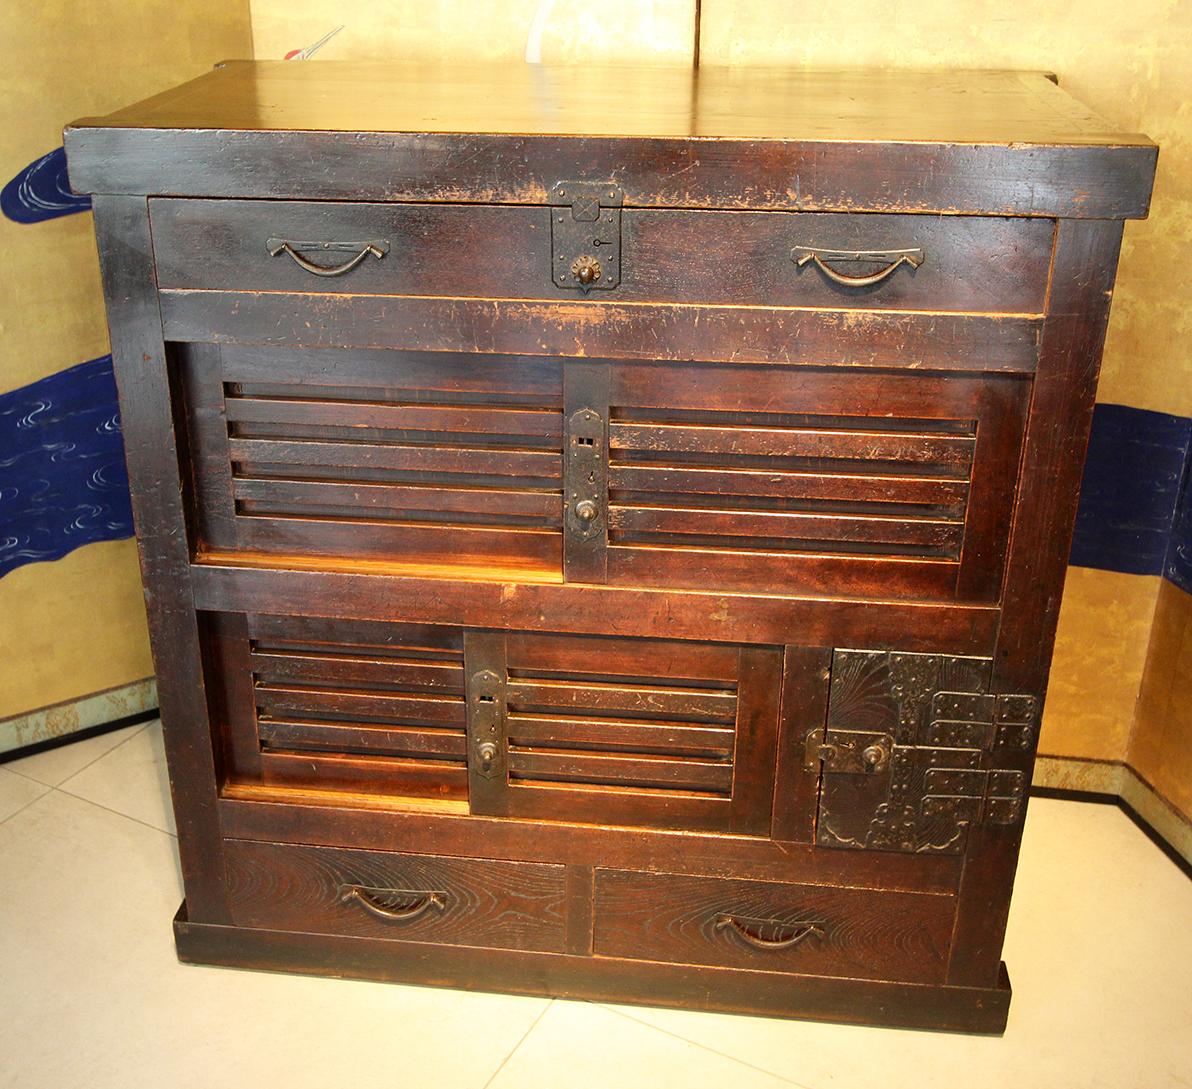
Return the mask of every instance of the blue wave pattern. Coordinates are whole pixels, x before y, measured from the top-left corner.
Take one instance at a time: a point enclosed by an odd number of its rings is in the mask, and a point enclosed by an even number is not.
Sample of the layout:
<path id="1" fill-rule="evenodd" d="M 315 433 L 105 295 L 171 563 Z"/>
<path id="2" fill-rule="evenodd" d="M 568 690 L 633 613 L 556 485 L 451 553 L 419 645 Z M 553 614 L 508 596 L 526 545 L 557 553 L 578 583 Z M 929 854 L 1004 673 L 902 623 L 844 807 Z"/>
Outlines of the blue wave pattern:
<path id="1" fill-rule="evenodd" d="M 127 477 L 111 356 L 107 354 L 0 396 L 0 576 L 27 563 L 59 559 L 84 544 L 133 536 L 133 528 Z"/>
<path id="2" fill-rule="evenodd" d="M 26 166 L 0 190 L 0 209 L 6 217 L 18 223 L 29 224 L 88 210 L 91 206 L 91 197 L 73 194 L 69 186 L 64 148 L 59 147 Z"/>

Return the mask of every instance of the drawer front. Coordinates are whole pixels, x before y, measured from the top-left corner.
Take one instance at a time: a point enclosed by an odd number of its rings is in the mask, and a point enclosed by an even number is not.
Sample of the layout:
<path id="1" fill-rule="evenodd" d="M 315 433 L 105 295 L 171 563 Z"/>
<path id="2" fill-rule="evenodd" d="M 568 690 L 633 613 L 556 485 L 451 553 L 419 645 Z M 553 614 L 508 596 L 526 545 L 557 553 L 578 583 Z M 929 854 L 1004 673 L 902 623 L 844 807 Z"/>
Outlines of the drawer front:
<path id="1" fill-rule="evenodd" d="M 223 844 L 232 919 L 237 926 L 457 945 L 559 952 L 564 948 L 564 866 L 544 864 L 413 855 L 232 840 Z"/>
<path id="2" fill-rule="evenodd" d="M 1024 376 L 581 360 L 368 350 L 307 350 L 192 344 L 177 348 L 188 418 L 198 550 L 466 566 L 482 578 L 514 570 L 517 577 L 644 586 L 935 600 L 992 601 L 998 598 L 1030 384 Z"/>
<path id="3" fill-rule="evenodd" d="M 763 835 L 770 832 L 783 656 L 782 648 L 608 637 L 481 631 L 442 626 L 223 613 L 205 616 L 209 695 L 227 781 L 242 786 L 301 789 L 308 803 L 342 801 L 344 794 L 382 798 L 427 797 L 453 804 L 455 812 L 591 823 L 706 829 Z"/>
<path id="4" fill-rule="evenodd" d="M 594 955 L 784 972 L 931 983 L 944 981 L 956 902 L 949 896 L 605 870 L 595 871 Z"/>
<path id="5" fill-rule="evenodd" d="M 619 277 L 610 289 L 592 293 L 601 300 L 1038 314 L 1045 298 L 1053 231 L 1051 220 L 949 216 L 608 209 L 595 234 L 612 229 L 621 242 Z M 571 218 L 570 208 L 435 204 L 371 204 L 156 199 L 150 202 L 158 280 L 161 288 L 378 294 L 519 299 L 572 299 L 578 294 L 578 283 L 557 284 L 560 254 L 552 251 L 552 214 Z M 594 258 L 607 260 L 608 243 L 589 247 Z M 318 266 L 341 266 L 353 266 L 334 276 Z M 573 262 L 569 247 L 563 265 Z"/>

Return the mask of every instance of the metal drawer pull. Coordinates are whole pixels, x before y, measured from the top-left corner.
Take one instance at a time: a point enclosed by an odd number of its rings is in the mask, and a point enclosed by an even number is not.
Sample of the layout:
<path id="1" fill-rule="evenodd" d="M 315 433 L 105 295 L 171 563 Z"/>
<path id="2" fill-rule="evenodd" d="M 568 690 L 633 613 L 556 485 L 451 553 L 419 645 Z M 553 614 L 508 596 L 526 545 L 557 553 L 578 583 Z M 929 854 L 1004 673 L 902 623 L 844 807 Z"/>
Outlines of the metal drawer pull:
<path id="1" fill-rule="evenodd" d="M 719 932 L 727 929 L 747 944 L 755 948 L 768 951 L 775 951 L 793 947 L 812 935 L 822 936 L 824 930 L 820 924 L 812 922 L 790 923 L 780 920 L 761 920 L 740 918 L 729 914 L 722 914 L 717 917 L 713 930 Z M 774 928 L 776 932 L 793 931 L 788 937 L 770 939 L 757 932 L 763 928 Z"/>
<path id="2" fill-rule="evenodd" d="M 922 249 L 858 251 L 828 250 L 795 246 L 791 253 L 791 259 L 801 268 L 812 261 L 824 275 L 837 284 L 850 287 L 866 287 L 882 282 L 904 264 L 916 270 L 925 259 Z M 853 276 L 838 272 L 830 266 L 827 262 L 861 262 L 870 263 L 887 261 L 885 267 L 873 273 Z"/>
<path id="3" fill-rule="evenodd" d="M 395 922 L 407 922 L 415 920 L 431 910 L 442 913 L 447 907 L 447 893 L 439 891 L 414 891 L 370 888 L 358 885 L 341 886 L 341 900 L 345 903 L 356 902 L 369 913 L 384 920 Z M 388 899 L 398 896 L 407 896 L 411 898 L 410 902 L 399 907 L 391 906 L 383 902 L 378 896 Z"/>
<path id="4" fill-rule="evenodd" d="M 387 241 L 361 242 L 335 242 L 293 241 L 270 237 L 266 243 L 269 254 L 274 258 L 285 252 L 304 270 L 314 275 L 325 277 L 333 277 L 345 274 L 355 268 L 370 254 L 380 260 L 389 252 L 390 246 Z M 355 255 L 340 265 L 325 266 L 314 263 L 302 255 L 301 250 L 309 250 L 334 252 L 353 251 Z"/>

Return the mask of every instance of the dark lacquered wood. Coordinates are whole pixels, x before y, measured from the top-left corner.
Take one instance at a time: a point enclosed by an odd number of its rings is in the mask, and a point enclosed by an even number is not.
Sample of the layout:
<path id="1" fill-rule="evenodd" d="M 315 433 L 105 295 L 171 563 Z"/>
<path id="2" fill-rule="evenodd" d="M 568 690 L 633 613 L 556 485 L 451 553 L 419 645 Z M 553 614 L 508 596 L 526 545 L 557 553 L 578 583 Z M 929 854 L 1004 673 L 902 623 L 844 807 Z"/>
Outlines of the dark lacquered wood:
<path id="1" fill-rule="evenodd" d="M 382 348 L 643 359 L 705 360 L 724 363 L 774 363 L 1028 373 L 1034 369 L 1041 319 L 978 314 L 890 312 L 649 304 L 563 300 L 554 303 L 473 299 L 163 290 L 159 296 L 165 331 L 169 339 L 264 346 Z"/>
<path id="2" fill-rule="evenodd" d="M 284 569 L 266 557 L 210 556 L 193 568 L 196 604 L 201 608 L 234 612 L 254 609 L 298 615 L 379 620 L 397 616 L 419 623 L 457 624 L 466 611 L 475 625 L 593 634 L 608 630 L 607 616 L 618 616 L 618 632 L 628 636 L 708 639 L 727 642 L 777 644 L 795 634 L 812 644 L 872 645 L 965 654 L 990 653 L 1000 614 L 996 606 L 981 604 L 948 604 L 868 598 L 794 597 L 689 590 L 670 598 L 644 588 L 562 584 L 554 579 L 530 579 L 525 571 L 447 565 L 431 572 L 419 566 L 384 565 L 351 573 L 326 569 L 325 560 L 313 565 L 287 559 Z M 294 598 L 295 570 L 302 571 L 300 599 Z"/>
<path id="3" fill-rule="evenodd" d="M 1001 1033 L 1006 1027 L 1011 985 L 1003 967 L 993 988 L 971 988 L 809 976 L 640 961 L 495 950 L 478 955 L 476 951 L 451 946 L 252 929 L 190 923 L 183 906 L 174 922 L 179 955 L 184 962 L 300 972 L 317 975 L 446 985 L 462 989 L 493 990 L 645 1005 L 669 1005 L 681 1008 L 976 1033 Z"/>
<path id="4" fill-rule="evenodd" d="M 228 894 L 233 919 L 237 926 L 353 935 L 394 940 L 560 952 L 564 945 L 564 867 L 506 862 L 232 841 L 226 847 Z"/>
<path id="5" fill-rule="evenodd" d="M 158 313 L 146 201 L 132 197 L 96 197 L 93 206 L 107 312 L 142 574 L 146 585 L 146 607 L 156 671 L 166 750 L 172 770 L 172 792 L 183 876 L 196 920 L 225 923 L 230 920 L 222 880 L 222 852 L 216 803 L 218 769 L 210 743 L 198 626 L 192 600 L 179 458 L 186 455 L 174 432 L 175 407 Z"/>
<path id="6" fill-rule="evenodd" d="M 600 869 L 596 870 L 594 951 L 596 955 L 772 971 L 934 983 L 944 982 L 955 908 L 953 897 L 718 879 Z"/>
<path id="7" fill-rule="evenodd" d="M 826 211 L 913 211 L 1108 217 L 1145 216 L 1157 149 L 1142 136 L 1119 134 L 1040 73 L 787 68 L 611 69 L 322 61 L 302 68 L 282 62 L 232 62 L 180 88 L 109 116 L 77 122 L 64 135 L 77 190 L 221 196 L 541 203 L 560 178 L 616 178 L 630 206 L 796 209 Z"/>
<path id="8" fill-rule="evenodd" d="M 1051 221 L 1005 218 L 628 210 L 621 214 L 622 249 L 619 284 L 609 297 L 621 301 L 981 312 L 1038 315 L 1043 311 L 1054 229 Z M 574 293 L 555 284 L 550 209 L 439 204 L 367 204 L 158 200 L 150 201 L 158 279 L 162 288 L 475 297 L 560 300 Z M 869 288 L 842 287 L 814 266 L 797 267 L 793 254 L 806 247 L 851 251 L 920 249 L 923 262 Z M 342 277 L 319 277 L 282 254 L 274 257 L 265 242 L 273 238 L 318 242 L 383 241 L 389 248 L 382 258 L 366 260 Z M 459 259 L 461 245 L 482 259 L 483 276 Z M 326 264 L 331 255 L 313 253 L 311 258 Z"/>
<path id="9" fill-rule="evenodd" d="M 1062 222 L 1057 240 L 1051 295 L 1025 439 L 1018 501 L 1010 534 L 1006 592 L 994 663 L 993 688 L 999 692 L 1045 692 L 1058 618 L 1060 598 L 1070 547 L 1122 232 L 1122 224 L 1108 221 L 1091 223 Z M 960 904 L 949 981 L 966 984 L 992 979 L 1000 957 L 1026 808 L 1024 803 L 1019 819 L 1009 825 L 979 828 L 970 844 L 960 887 Z M 1034 748 L 1018 752 L 1016 766 L 1029 780 Z"/>
<path id="10" fill-rule="evenodd" d="M 966 1031 L 1002 1031 L 1010 994 L 1000 956 L 1025 806 L 1001 795 L 1029 779 L 1122 223 L 1147 209 L 1156 149 L 1143 138 L 1118 135 L 1037 74 L 622 69 L 593 85 L 590 71 L 368 65 L 231 64 L 185 87 L 65 134 L 75 184 L 93 190 L 189 910 L 175 924 L 182 959 L 519 992 Z M 832 846 L 822 800 L 889 790 L 886 737 L 866 739 L 875 700 L 942 739 L 972 737 L 984 794 L 969 796 L 957 775 L 934 775 L 931 821 L 968 814 L 954 853 L 928 853 L 885 833 Z M 599 211 L 600 235 L 619 229 L 617 275 L 584 292 L 558 283 L 552 234 L 574 214 L 558 190 L 597 181 L 615 207 Z M 884 262 L 797 258 L 808 250 L 915 251 L 865 287 L 839 282 Z M 878 657 L 898 683 L 887 694 L 836 683 L 833 664 Z M 275 240 L 358 246 L 306 253 L 316 264 L 353 263 L 341 276 L 316 277 Z M 933 748 L 928 767 L 961 767 Z"/>

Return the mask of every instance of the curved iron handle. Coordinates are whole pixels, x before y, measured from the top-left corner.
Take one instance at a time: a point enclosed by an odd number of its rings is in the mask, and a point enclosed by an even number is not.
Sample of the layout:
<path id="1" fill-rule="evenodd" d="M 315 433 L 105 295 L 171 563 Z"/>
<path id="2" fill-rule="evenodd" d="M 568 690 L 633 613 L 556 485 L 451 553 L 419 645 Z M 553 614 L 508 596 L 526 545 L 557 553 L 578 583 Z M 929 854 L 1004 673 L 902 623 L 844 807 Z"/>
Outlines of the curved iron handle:
<path id="1" fill-rule="evenodd" d="M 299 241 L 293 241 L 277 238 L 269 238 L 266 244 L 269 255 L 273 257 L 286 253 L 304 270 L 316 276 L 331 277 L 343 275 L 354 269 L 370 254 L 380 260 L 389 252 L 389 243 L 385 241 L 350 243 Z M 353 256 L 341 264 L 332 266 L 319 265 L 302 256 L 299 250 L 340 251 L 356 251 Z"/>
<path id="2" fill-rule="evenodd" d="M 410 893 L 417 898 L 408 906 L 397 908 L 391 907 L 375 899 L 374 893 L 384 893 L 389 896 L 406 890 L 391 890 L 373 889 L 357 885 L 343 886 L 341 898 L 344 903 L 356 902 L 365 910 L 376 917 L 393 922 L 408 922 L 416 919 L 433 909 L 442 913 L 447 907 L 446 893 L 435 891 Z"/>
<path id="3" fill-rule="evenodd" d="M 882 282 L 904 264 L 916 270 L 924 261 L 923 251 L 918 248 L 903 250 L 875 251 L 858 251 L 824 250 L 797 246 L 791 253 L 791 257 L 800 269 L 811 261 L 827 277 L 835 283 L 849 287 L 867 287 Z M 854 276 L 841 273 L 830 267 L 828 261 L 845 262 L 870 262 L 889 261 L 885 267 L 873 273 Z"/>
<path id="4" fill-rule="evenodd" d="M 729 930 L 747 944 L 755 948 L 767 951 L 775 951 L 793 947 L 812 935 L 823 935 L 822 927 L 817 923 L 787 923 L 781 920 L 744 920 L 729 914 L 720 914 L 714 925 L 714 931 Z M 794 928 L 795 932 L 789 938 L 767 939 L 750 929 L 748 922 L 785 929 Z"/>

